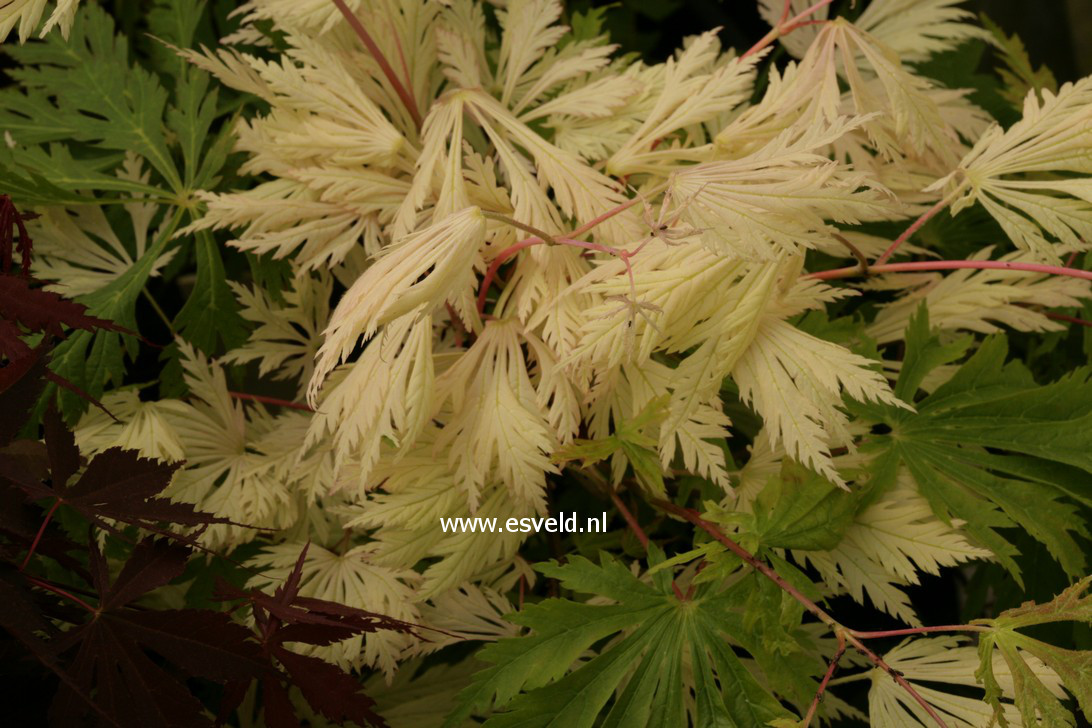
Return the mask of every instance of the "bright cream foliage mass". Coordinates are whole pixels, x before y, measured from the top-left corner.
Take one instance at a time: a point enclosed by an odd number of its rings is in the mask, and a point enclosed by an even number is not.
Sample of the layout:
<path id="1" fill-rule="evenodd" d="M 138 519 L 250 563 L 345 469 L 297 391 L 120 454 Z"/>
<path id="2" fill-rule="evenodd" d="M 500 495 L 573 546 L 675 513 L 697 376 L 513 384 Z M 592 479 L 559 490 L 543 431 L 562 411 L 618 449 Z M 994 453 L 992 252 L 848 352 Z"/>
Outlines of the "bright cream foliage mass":
<path id="1" fill-rule="evenodd" d="M 559 0 L 512 0 L 498 4 L 500 43 L 488 46 L 484 8 L 471 0 L 348 1 L 398 71 L 424 120 L 419 129 L 399 95 L 329 0 L 252 0 L 239 9 L 246 21 L 236 41 L 261 39 L 253 24 L 272 20 L 288 47 L 274 62 L 232 48 L 181 52 L 188 60 L 268 104 L 268 112 L 237 123 L 237 149 L 249 155 L 242 171 L 263 178 L 253 189 L 203 196 L 208 212 L 190 228 L 231 228 L 238 249 L 290 259 L 295 278 L 282 300 L 236 285 L 244 316 L 258 327 L 224 362 L 261 361 L 262 374 L 291 381 L 315 411 L 271 411 L 230 397 L 221 363 L 183 347 L 189 398 L 149 403 L 126 391 L 105 398 L 120 423 L 93 411 L 80 425 L 80 444 L 89 451 L 120 444 L 185 464 L 172 487 L 174 495 L 242 523 L 287 529 L 288 540 L 254 558 L 269 576 L 287 572 L 304 541 L 314 540 L 304 568 L 304 592 L 411 620 L 427 620 L 447 598 L 486 599 L 478 589 L 519 574 L 521 534 L 444 534 L 437 521 L 450 516 L 522 517 L 545 513 L 555 450 L 577 437 L 605 437 L 657 400 L 666 402 L 663 417 L 647 427 L 664 473 L 686 469 L 721 485 L 728 503 L 788 457 L 847 487 L 834 452 L 854 445 L 842 398 L 899 405 L 879 362 L 796 328 L 797 315 L 854 292 L 801 278 L 809 249 L 849 258 L 839 235 L 860 221 L 910 220 L 946 195 L 983 202 L 1029 259 L 1053 260 L 1091 233 L 1088 182 L 1026 173 L 1089 172 L 1092 125 L 1089 80 L 1027 104 L 1024 121 L 1004 132 L 956 90 L 940 89 L 905 64 L 978 35 L 954 0 L 875 0 L 856 24 L 839 19 L 790 35 L 795 61 L 771 76 L 753 104 L 758 55 L 722 50 L 714 32 L 689 39 L 672 60 L 652 65 L 616 58 L 605 39 L 569 36 Z M 989 555 L 932 513 L 909 481 L 863 512 L 838 550 L 807 556 L 833 586 L 914 622 L 900 585 L 916 583 L 916 573 Z M 928 299 L 936 326 L 987 332 L 998 322 L 1023 330 L 1048 330 L 1053 323 L 1016 304 L 1062 305 L 1090 295 L 1086 284 L 1009 271 L 923 279 L 881 311 L 869 333 L 882 343 L 897 341 L 919 300 Z M 766 425 L 750 464 L 733 476 L 718 443 L 731 436 L 720 393 L 727 377 Z M 392 670 L 418 649 L 407 636 L 386 634 L 318 650 L 331 660 Z M 80 292 L 105 285 L 129 260 L 84 258 L 75 252 L 47 263 Z M 41 223 L 77 241 L 102 227 L 94 213 L 73 219 L 59 213 Z M 44 3 L 15 3 L 0 11 L 0 29 L 25 28 Z M 255 538 L 254 530 L 217 525 L 203 536 L 217 548 Z M 872 700 L 885 717 L 893 710 L 886 682 Z M 509 266 L 481 293 L 486 271 L 501 259 Z M 611 464 L 616 486 L 629 463 L 617 452 Z M 511 248 L 538 229 L 550 240 Z M 129 209 L 141 240 L 142 211 L 136 199 Z M 73 3 L 60 3 L 53 17 L 62 25 Z M 764 0 L 763 6 L 775 21 L 783 3 Z"/>

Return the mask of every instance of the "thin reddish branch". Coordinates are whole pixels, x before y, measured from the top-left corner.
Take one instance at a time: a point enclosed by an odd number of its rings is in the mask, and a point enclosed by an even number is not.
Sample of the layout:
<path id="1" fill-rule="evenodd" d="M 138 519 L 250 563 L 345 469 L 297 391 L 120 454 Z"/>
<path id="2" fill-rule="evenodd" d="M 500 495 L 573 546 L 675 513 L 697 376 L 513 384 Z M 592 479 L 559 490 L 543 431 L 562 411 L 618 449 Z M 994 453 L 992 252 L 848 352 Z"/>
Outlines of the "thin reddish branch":
<path id="1" fill-rule="evenodd" d="M 1045 317 L 1055 320 L 1062 321 L 1087 327 L 1092 327 L 1092 322 L 1080 318 L 1058 313 L 1050 312 L 1044 312 Z"/>
<path id="2" fill-rule="evenodd" d="M 616 491 L 610 488 L 609 493 L 612 500 L 629 527 L 641 544 L 643 548 L 647 551 L 650 542 L 648 537 L 630 510 L 625 505 Z"/>
<path id="3" fill-rule="evenodd" d="M 1092 271 L 1049 265 L 1008 261 L 946 260 L 948 261 L 925 261 L 874 265 L 870 266 L 869 271 L 874 274 L 887 273 L 973 269 L 1011 270 L 1056 275 L 1062 275 L 1092 281 Z M 859 266 L 854 266 L 807 274 L 803 277 L 821 280 L 830 280 L 857 276 L 861 273 Z"/>
<path id="4" fill-rule="evenodd" d="M 27 555 L 18 570 L 23 571 L 29 563 L 38 546 L 43 535 L 55 512 L 62 502 L 61 498 L 57 498 L 52 505 L 46 514 L 30 546 Z"/>
<path id="5" fill-rule="evenodd" d="M 808 728 L 819 707 L 821 701 L 829 683 L 835 672 L 841 659 L 846 651 L 847 647 L 844 633 L 837 632 L 838 648 L 831 660 L 825 674 L 821 681 L 815 696 L 801 724 L 801 728 Z"/>
<path id="6" fill-rule="evenodd" d="M 679 516 L 702 529 L 756 570 L 772 581 L 801 604 L 836 634 L 843 636 L 848 643 L 877 667 L 888 673 L 923 709 L 941 728 L 948 728 L 946 723 L 908 681 L 897 671 L 892 668 L 877 654 L 868 648 L 854 632 L 846 628 L 815 603 L 786 581 L 774 570 L 723 533 L 716 525 L 706 520 L 695 510 L 678 506 L 671 502 L 656 498 L 652 503 L 664 510 Z"/>
<path id="7" fill-rule="evenodd" d="M 523 249 L 547 242 L 541 236 L 533 236 L 522 240 L 500 251 L 490 264 L 480 284 L 477 300 L 477 309 L 480 315 L 484 312 L 487 293 L 501 266 L 510 258 Z M 633 198 L 619 205 L 586 222 L 563 237 L 554 239 L 563 244 L 572 244 L 571 239 L 584 234 L 611 218 L 640 203 L 640 198 Z M 578 247 L 586 247 L 591 244 L 582 244 Z"/>
<path id="8" fill-rule="evenodd" d="M 305 404 L 293 402 L 278 398 L 267 396 L 242 393 L 233 391 L 227 393 L 232 397 L 238 399 L 258 402 L 266 404 L 310 412 L 315 410 Z"/>
<path id="9" fill-rule="evenodd" d="M 77 596 L 62 588 L 49 582 L 24 574 L 24 577 L 30 582 L 41 588 L 67 598 L 71 600 L 92 613 L 99 611 Z"/>
<path id="10" fill-rule="evenodd" d="M 790 19 L 788 15 L 791 11 L 791 0 L 786 0 L 785 8 L 777 26 L 772 29 L 752 47 L 742 54 L 741 58 L 745 58 L 756 53 L 765 48 L 779 38 L 787 35 L 798 28 L 808 24 L 820 23 L 825 21 L 807 21 L 809 17 L 821 9 L 831 4 L 834 0 L 821 0 Z"/>
<path id="11" fill-rule="evenodd" d="M 891 258 L 899 247 L 919 230 L 931 219 L 949 205 L 955 198 L 958 193 L 962 191 L 962 186 L 954 192 L 937 203 L 924 213 L 901 234 L 876 260 L 874 265 L 881 265 Z"/>
<path id="12" fill-rule="evenodd" d="M 648 551 L 650 540 L 631 511 L 627 508 L 617 493 L 613 488 L 609 488 L 609 493 L 612 500 L 629 527 L 639 541 L 646 552 Z M 680 601 L 687 601 L 690 597 L 683 593 L 674 578 L 672 581 L 672 588 L 676 598 Z"/>
<path id="13" fill-rule="evenodd" d="M 413 95 L 401 81 L 388 61 L 361 22 L 342 0 L 333 0 L 334 4 L 345 18 L 358 37 L 375 60 L 412 117 L 417 127 L 421 127 L 423 120 Z"/>
<path id="14" fill-rule="evenodd" d="M 989 631 L 989 627 L 978 625 L 943 625 L 941 626 L 923 627 L 876 631 L 862 631 L 852 630 L 848 631 L 855 637 L 861 639 L 875 639 L 931 633 L 944 632 L 984 632 Z"/>
<path id="15" fill-rule="evenodd" d="M 834 619 L 815 603 L 786 581 L 770 567 L 723 533 L 715 524 L 706 520 L 695 510 L 678 506 L 668 501 L 656 499 L 651 502 L 664 510 L 679 516 L 697 526 L 738 556 L 752 567 L 768 578 L 789 594 L 822 622 L 834 630 L 841 626 Z"/>

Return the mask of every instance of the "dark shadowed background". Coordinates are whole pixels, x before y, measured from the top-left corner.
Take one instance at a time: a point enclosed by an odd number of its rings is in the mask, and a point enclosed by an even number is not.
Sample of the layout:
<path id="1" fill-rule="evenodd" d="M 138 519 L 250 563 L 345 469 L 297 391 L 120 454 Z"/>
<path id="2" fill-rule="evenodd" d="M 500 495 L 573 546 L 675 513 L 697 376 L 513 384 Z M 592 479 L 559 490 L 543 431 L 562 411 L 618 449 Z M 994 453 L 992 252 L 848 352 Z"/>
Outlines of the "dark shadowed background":
<path id="1" fill-rule="evenodd" d="M 725 44 L 744 50 L 769 30 L 757 13 L 755 0 L 615 0 L 609 3 L 598 0 L 577 0 L 566 4 L 575 10 L 592 6 L 608 6 L 607 23 L 613 38 L 627 50 L 639 50 L 650 60 L 661 60 L 678 47 L 683 37 L 721 25 Z M 973 0 L 965 4 L 968 9 L 986 12 L 1009 33 L 1018 33 L 1026 44 L 1033 62 L 1049 66 L 1061 82 L 1092 74 L 1092 0 Z M 848 0 L 838 0 L 833 7 L 848 6 Z"/>

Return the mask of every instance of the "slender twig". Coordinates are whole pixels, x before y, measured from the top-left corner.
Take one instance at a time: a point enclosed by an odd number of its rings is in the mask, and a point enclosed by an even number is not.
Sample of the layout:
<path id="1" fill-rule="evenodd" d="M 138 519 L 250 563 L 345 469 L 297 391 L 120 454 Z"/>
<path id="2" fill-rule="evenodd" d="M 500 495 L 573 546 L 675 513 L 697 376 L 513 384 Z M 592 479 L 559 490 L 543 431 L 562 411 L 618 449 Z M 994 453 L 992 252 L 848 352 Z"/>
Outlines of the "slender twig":
<path id="1" fill-rule="evenodd" d="M 608 488 L 608 492 L 612 500 L 629 527 L 635 535 L 647 553 L 649 547 L 650 541 L 647 535 L 631 511 L 625 505 L 616 491 L 612 488 Z M 688 601 L 689 595 L 683 593 L 677 582 L 673 578 L 672 583 L 672 588 L 676 598 L 680 601 Z"/>
<path id="2" fill-rule="evenodd" d="M 1074 268 L 1012 261 L 976 260 L 948 260 L 946 261 L 925 261 L 888 264 L 872 264 L 869 269 L 871 274 L 969 269 L 1011 270 L 1065 276 L 1087 280 L 1092 280 L 1092 272 Z M 855 266 L 806 274 L 805 277 L 821 280 L 827 280 L 853 277 L 860 274 L 860 268 Z"/>
<path id="3" fill-rule="evenodd" d="M 477 308 L 479 315 L 483 313 L 489 288 L 495 278 L 500 267 L 510 258 L 521 250 L 536 245 L 545 243 L 551 237 L 547 234 L 541 235 L 536 234 L 532 237 L 526 238 L 500 251 L 491 263 L 480 284 L 477 301 Z M 641 202 L 640 197 L 634 197 L 584 223 L 564 236 L 568 240 L 584 234 L 588 232 L 604 222 Z M 656 195 L 666 187 L 666 183 L 653 189 L 649 194 Z M 506 220 L 525 230 L 530 226 L 506 218 Z"/>
<path id="4" fill-rule="evenodd" d="M 465 326 L 452 305 L 446 300 L 444 304 L 453 327 L 454 339 L 454 343 L 457 348 L 462 348 L 464 343 L 467 332 Z"/>
<path id="5" fill-rule="evenodd" d="M 861 275 L 866 277 L 871 273 L 867 259 L 861 251 L 845 237 L 839 234 L 832 234 L 832 237 L 848 249 L 851 253 L 859 262 Z"/>
<path id="6" fill-rule="evenodd" d="M 678 506 L 671 502 L 655 498 L 652 503 L 664 510 L 686 519 L 703 530 L 751 566 L 773 582 L 795 599 L 817 618 L 833 630 L 841 626 L 838 622 L 814 602 L 785 580 L 774 570 L 726 535 L 714 524 L 704 519 L 695 510 Z"/>
<path id="7" fill-rule="evenodd" d="M 647 551 L 650 542 L 648 537 L 630 510 L 625 505 L 616 491 L 612 488 L 608 490 L 610 497 L 629 527 L 643 547 Z"/>
<path id="8" fill-rule="evenodd" d="M 836 621 L 833 617 L 781 577 L 777 572 L 726 535 L 713 523 L 706 520 L 695 510 L 678 506 L 671 502 L 660 499 L 655 499 L 651 502 L 664 510 L 679 516 L 699 527 L 757 571 L 772 581 L 796 600 L 836 634 L 841 635 L 856 650 L 867 658 L 872 664 L 888 673 L 923 709 L 941 728 L 948 728 L 946 723 L 908 681 L 888 664 L 877 654 L 866 646 L 862 639 Z"/>
<path id="9" fill-rule="evenodd" d="M 1092 327 L 1092 322 L 1080 318 L 1058 313 L 1046 311 L 1042 313 L 1048 318 L 1055 320 L 1062 321 L 1087 327 Z"/>
<path id="10" fill-rule="evenodd" d="M 845 638 L 857 651 L 865 656 L 877 667 L 888 673 L 900 687 L 908 693 L 936 723 L 941 728 L 947 728 L 947 725 L 935 710 L 917 691 L 905 678 L 899 671 L 893 669 L 878 655 L 866 647 L 859 639 L 848 633 Z"/>
<path id="11" fill-rule="evenodd" d="M 81 606 L 91 613 L 97 612 L 98 610 L 79 597 L 60 587 L 49 582 L 38 579 L 28 574 L 24 574 L 24 578 L 41 588 L 69 599 Z"/>
<path id="12" fill-rule="evenodd" d="M 881 265 L 891 258 L 899 247 L 919 230 L 931 219 L 953 202 L 958 195 L 962 193 L 966 184 L 958 186 L 955 190 L 924 213 L 901 234 L 876 260 L 874 265 Z"/>
<path id="13" fill-rule="evenodd" d="M 412 117 L 417 127 L 420 128 L 423 120 L 414 97 L 398 77 L 388 61 L 376 44 L 361 22 L 342 0 L 332 0 L 358 37 L 375 60 Z"/>
<path id="14" fill-rule="evenodd" d="M 854 637 L 864 640 L 942 632 L 986 632 L 991 628 L 981 625 L 942 625 L 940 626 L 922 627 L 877 631 L 865 631 L 849 630 Z"/>
<path id="15" fill-rule="evenodd" d="M 278 398 L 267 396 L 242 393 L 229 390 L 228 394 L 233 398 L 252 401 L 309 412 L 315 412 L 312 408 L 304 404 L 293 402 Z"/>
<path id="16" fill-rule="evenodd" d="M 821 701 L 832 677 L 837 669 L 839 662 L 847 650 L 845 636 L 841 631 L 836 634 L 838 641 L 838 648 L 831 660 L 825 674 L 821 681 L 815 696 L 801 724 L 801 728 L 808 728 L 819 707 Z"/>
<path id="17" fill-rule="evenodd" d="M 821 0 L 794 17 L 790 19 L 786 18 L 791 10 L 791 0 L 787 0 L 785 10 L 778 24 L 749 49 L 742 54 L 741 58 L 745 58 L 756 53 L 765 48 L 778 39 L 803 26 L 809 17 L 821 9 L 831 4 L 834 0 Z"/>
<path id="18" fill-rule="evenodd" d="M 30 546 L 27 555 L 18 570 L 23 571 L 29 563 L 38 546 L 47 526 L 51 520 L 55 512 L 62 502 L 61 498 L 56 498 L 54 502 L 46 514 Z"/>
<path id="19" fill-rule="evenodd" d="M 538 239 L 540 242 L 551 243 L 555 243 L 554 236 L 538 228 L 526 223 L 519 221 L 497 212 L 486 210 L 481 210 L 481 214 L 485 217 L 491 219 L 510 225 L 526 232 Z"/>

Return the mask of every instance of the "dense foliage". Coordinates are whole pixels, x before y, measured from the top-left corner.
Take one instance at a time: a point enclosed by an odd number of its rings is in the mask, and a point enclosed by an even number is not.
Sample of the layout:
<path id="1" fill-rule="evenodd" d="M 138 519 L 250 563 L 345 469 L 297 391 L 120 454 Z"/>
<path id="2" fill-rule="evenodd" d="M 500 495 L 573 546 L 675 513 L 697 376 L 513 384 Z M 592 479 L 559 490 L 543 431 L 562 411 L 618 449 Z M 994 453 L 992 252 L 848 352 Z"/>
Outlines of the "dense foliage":
<path id="1" fill-rule="evenodd" d="M 246 3 L 158 0 L 138 16 L 122 2 L 15 0 L 0 8 L 8 84 L 0 90 L 0 583 L 2 643 L 37 717 L 57 725 L 724 726 L 1061 726 L 1092 719 L 1092 605 L 1088 519 L 1092 500 L 1092 260 L 1092 78 L 1064 84 L 1030 60 L 1019 39 L 950 0 L 758 1 L 771 31 L 748 48 L 723 49 L 716 28 L 689 38 L 669 60 L 650 64 L 604 35 L 605 9 L 570 10 L 556 0 L 252 0 Z M 562 512 L 608 528 L 558 533 L 540 526 Z M 503 524 L 489 533 L 449 529 L 450 519 Z"/>

